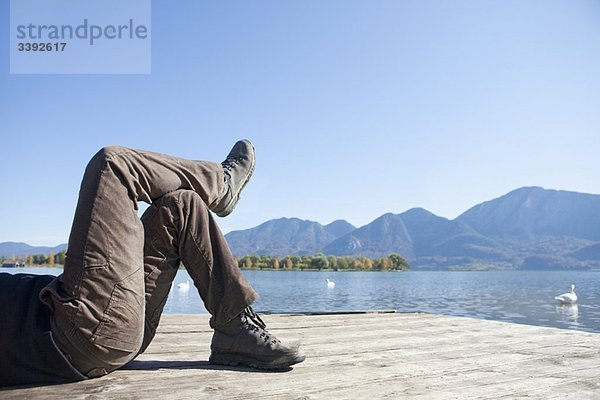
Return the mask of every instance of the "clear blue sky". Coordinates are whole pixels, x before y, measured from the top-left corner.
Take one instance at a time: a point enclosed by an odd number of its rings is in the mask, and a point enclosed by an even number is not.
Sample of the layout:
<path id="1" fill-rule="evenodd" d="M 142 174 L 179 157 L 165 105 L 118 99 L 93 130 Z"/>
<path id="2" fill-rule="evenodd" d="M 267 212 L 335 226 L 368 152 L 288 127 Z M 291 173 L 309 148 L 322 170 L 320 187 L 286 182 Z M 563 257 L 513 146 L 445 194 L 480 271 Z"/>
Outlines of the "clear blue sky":
<path id="1" fill-rule="evenodd" d="M 272 218 L 291 216 L 327 223 L 343 218 L 359 227 L 386 212 L 399 213 L 413 207 L 423 207 L 443 217 L 453 218 L 475 204 L 528 185 L 600 194 L 600 1 L 348 1 L 175 1 L 152 2 L 152 73 L 148 75 L 9 75 L 9 1 L 0 3 L 0 138 L 1 150 L 0 241 L 23 241 L 37 245 L 54 245 L 67 241 L 82 172 L 89 158 L 103 145 L 117 144 L 163 152 L 195 159 L 221 160 L 238 137 L 252 139 L 257 149 L 257 169 L 235 213 L 219 222 L 224 231 L 249 228 Z"/>

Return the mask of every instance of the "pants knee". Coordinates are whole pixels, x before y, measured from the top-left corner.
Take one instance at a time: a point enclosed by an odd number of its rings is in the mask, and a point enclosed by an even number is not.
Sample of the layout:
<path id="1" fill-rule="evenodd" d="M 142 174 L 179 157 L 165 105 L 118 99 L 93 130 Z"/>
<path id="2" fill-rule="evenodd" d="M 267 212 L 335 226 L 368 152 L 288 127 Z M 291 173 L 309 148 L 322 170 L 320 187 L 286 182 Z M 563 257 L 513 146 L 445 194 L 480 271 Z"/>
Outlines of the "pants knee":
<path id="1" fill-rule="evenodd" d="M 122 146 L 112 145 L 110 146 L 106 146 L 102 148 L 97 152 L 93 158 L 94 159 L 108 160 L 110 157 L 116 154 L 124 152 L 127 148 Z"/>
<path id="2" fill-rule="evenodd" d="M 106 166 L 109 159 L 116 154 L 124 152 L 127 148 L 120 146 L 107 146 L 102 148 L 91 158 L 86 167 L 85 172 L 85 177 L 92 177 L 100 173 Z"/>

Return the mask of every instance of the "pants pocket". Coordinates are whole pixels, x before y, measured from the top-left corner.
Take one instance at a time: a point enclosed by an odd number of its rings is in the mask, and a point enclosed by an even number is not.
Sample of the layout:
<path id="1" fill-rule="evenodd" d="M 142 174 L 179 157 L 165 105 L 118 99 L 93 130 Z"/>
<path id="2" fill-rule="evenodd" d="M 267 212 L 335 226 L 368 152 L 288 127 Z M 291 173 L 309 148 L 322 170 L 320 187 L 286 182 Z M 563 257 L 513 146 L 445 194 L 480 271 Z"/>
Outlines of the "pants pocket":
<path id="1" fill-rule="evenodd" d="M 143 271 L 140 269 L 115 285 L 101 321 L 90 340 L 97 345 L 112 349 L 128 352 L 138 352 L 142 343 L 144 331 L 144 280 Z"/>

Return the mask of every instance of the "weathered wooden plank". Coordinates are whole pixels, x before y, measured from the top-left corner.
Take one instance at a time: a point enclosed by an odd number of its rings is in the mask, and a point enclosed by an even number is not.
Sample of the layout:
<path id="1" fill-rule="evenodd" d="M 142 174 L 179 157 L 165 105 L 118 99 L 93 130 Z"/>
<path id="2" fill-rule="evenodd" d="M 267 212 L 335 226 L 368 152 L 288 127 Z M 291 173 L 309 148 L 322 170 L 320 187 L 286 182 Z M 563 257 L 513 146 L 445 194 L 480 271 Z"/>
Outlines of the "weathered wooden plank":
<path id="1" fill-rule="evenodd" d="M 103 378 L 73 384 L 50 387 L 13 389 L 0 392 L 0 398 L 93 399 L 97 398 L 140 399 L 159 397 L 166 399 L 195 398 L 227 399 L 270 398 L 310 399 L 331 398 L 502 398 L 548 398 L 579 393 L 581 398 L 600 398 L 600 388 L 597 384 L 600 365 L 600 335 L 595 334 L 463 318 L 424 314 L 356 314 L 304 316 L 268 315 L 264 317 L 271 331 L 279 337 L 300 339 L 308 359 L 287 373 L 270 373 L 241 368 L 211 366 L 207 361 L 212 332 L 207 325 L 208 315 L 164 316 L 155 340 L 146 352 L 130 365 Z"/>

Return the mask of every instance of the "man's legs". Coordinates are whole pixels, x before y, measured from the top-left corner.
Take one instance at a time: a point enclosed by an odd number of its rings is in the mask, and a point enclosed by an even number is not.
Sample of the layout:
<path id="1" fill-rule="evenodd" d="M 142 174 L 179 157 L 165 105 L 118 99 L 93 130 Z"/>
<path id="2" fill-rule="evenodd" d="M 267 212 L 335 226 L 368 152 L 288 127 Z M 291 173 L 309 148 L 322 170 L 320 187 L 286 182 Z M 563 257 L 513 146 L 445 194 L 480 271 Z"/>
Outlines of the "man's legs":
<path id="1" fill-rule="evenodd" d="M 146 296 L 146 329 L 142 349 L 144 351 L 154 336 L 163 309 L 181 260 L 190 275 L 207 309 L 212 316 L 210 326 L 217 327 L 225 325 L 230 319 L 222 316 L 236 315 L 256 300 L 258 296 L 250 287 L 244 278 L 223 236 L 207 206 L 196 192 L 188 190 L 179 190 L 165 195 L 153 203 L 142 216 L 145 234 L 144 261 Z"/>
<path id="2" fill-rule="evenodd" d="M 181 260 L 191 276 L 207 309 L 212 315 L 210 323 L 215 330 L 212 341 L 210 362 L 214 364 L 236 365 L 240 364 L 270 370 L 284 369 L 305 359 L 296 346 L 286 346 L 266 331 L 266 327 L 260 318 L 249 307 L 258 297 L 245 280 L 224 238 L 206 205 L 196 192 L 188 190 L 179 190 L 170 193 L 155 201 L 142 217 L 145 233 L 144 265 L 146 280 L 146 330 L 141 351 L 145 350 L 153 338 L 174 277 Z M 223 317 L 235 314 L 235 318 Z"/>
<path id="3" fill-rule="evenodd" d="M 160 154 L 119 147 L 111 147 L 103 149 L 92 158 L 85 172 L 69 241 L 68 254 L 63 274 L 41 292 L 40 296 L 53 310 L 52 329 L 59 347 L 68 355 L 79 370 L 91 377 L 102 375 L 121 366 L 133 358 L 142 346 L 145 310 L 144 257 L 144 228 L 136 213 L 137 201 L 153 202 L 168 193 L 181 189 L 193 190 L 209 208 L 221 205 L 223 196 L 223 167 L 217 163 L 187 160 Z M 214 320 L 232 320 L 244 307 L 243 305 L 215 309 Z"/>

